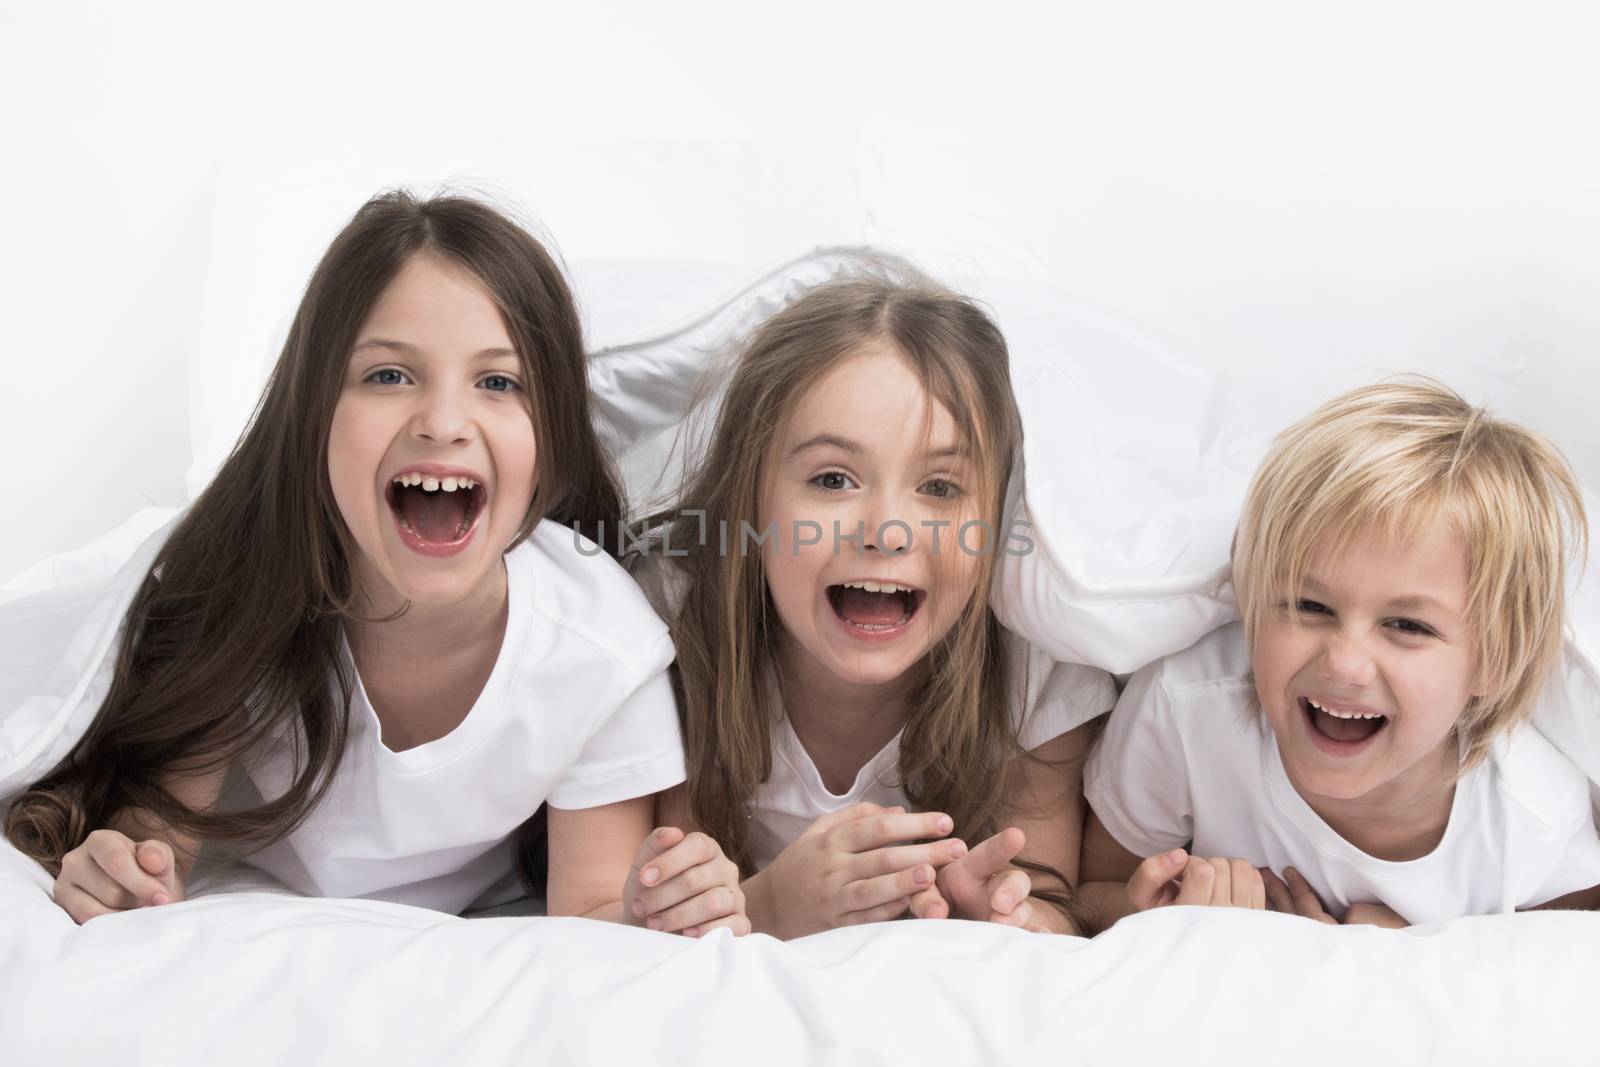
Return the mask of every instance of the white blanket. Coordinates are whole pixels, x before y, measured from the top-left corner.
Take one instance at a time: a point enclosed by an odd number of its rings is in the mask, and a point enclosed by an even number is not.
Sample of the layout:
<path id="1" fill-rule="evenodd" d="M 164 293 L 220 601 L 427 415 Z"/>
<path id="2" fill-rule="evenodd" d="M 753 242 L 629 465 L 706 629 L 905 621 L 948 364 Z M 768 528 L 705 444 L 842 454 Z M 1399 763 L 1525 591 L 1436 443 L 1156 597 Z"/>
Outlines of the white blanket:
<path id="1" fill-rule="evenodd" d="M 0 1063 L 441 1064 L 870 1064 L 1228 1064 L 1274 1059 L 1295 1065 L 1593 1063 L 1593 969 L 1600 956 L 1600 917 L 1569 912 L 1480 918 L 1402 932 L 1328 927 L 1294 916 L 1172 907 L 1133 918 L 1092 942 L 964 922 L 900 922 L 840 930 L 785 944 L 758 934 L 736 940 L 722 931 L 698 941 L 592 921 L 569 919 L 460 919 L 414 908 L 362 901 L 308 900 L 262 892 L 221 893 L 175 905 L 104 917 L 79 928 L 48 899 L 48 876 L 7 846 L 0 846 Z"/>

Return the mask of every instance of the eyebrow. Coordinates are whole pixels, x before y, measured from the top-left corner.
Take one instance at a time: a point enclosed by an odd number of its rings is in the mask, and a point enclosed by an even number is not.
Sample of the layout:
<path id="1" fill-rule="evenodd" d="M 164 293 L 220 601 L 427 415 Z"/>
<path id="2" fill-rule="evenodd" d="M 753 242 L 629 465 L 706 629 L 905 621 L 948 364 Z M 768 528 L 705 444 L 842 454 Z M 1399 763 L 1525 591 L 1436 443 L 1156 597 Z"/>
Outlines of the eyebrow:
<path id="1" fill-rule="evenodd" d="M 860 443 L 832 434 L 824 433 L 816 435 L 797 445 L 789 451 L 786 458 L 791 460 L 807 452 L 827 448 L 835 448 L 853 455 L 862 455 L 867 450 Z M 949 445 L 926 451 L 923 458 L 966 457 L 966 450 L 958 445 Z"/>
<path id="2" fill-rule="evenodd" d="M 1455 609 L 1434 597 L 1423 594 L 1409 594 L 1389 599 L 1385 604 L 1386 608 L 1398 610 L 1410 610 L 1431 608 L 1450 614 L 1455 613 Z M 1307 574 L 1304 578 L 1304 584 L 1308 592 L 1325 595 L 1329 592 L 1328 588 L 1314 577 Z"/>
<path id="3" fill-rule="evenodd" d="M 370 338 L 361 341 L 354 346 L 353 351 L 372 346 L 388 349 L 407 355 L 415 356 L 421 354 L 422 350 L 406 342 L 382 338 Z M 515 357 L 519 354 L 513 349 L 502 347 L 490 347 L 473 354 L 470 358 L 479 360 L 509 356 Z"/>

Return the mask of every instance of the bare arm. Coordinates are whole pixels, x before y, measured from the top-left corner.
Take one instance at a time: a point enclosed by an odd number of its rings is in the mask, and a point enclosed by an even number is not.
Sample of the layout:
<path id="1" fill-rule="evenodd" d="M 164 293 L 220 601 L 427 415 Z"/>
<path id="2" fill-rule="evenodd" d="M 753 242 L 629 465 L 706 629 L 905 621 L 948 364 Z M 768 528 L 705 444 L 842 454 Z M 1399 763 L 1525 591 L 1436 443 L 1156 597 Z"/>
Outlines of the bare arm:
<path id="1" fill-rule="evenodd" d="M 1134 910 L 1128 896 L 1127 883 L 1141 863 L 1141 858 L 1120 845 L 1090 808 L 1082 841 L 1081 878 L 1078 892 L 1079 900 L 1091 928 L 1087 933 L 1099 932 L 1108 928 L 1118 919 Z"/>
<path id="2" fill-rule="evenodd" d="M 546 893 L 548 914 L 555 916 L 581 916 L 622 922 L 622 895 L 636 851 L 652 829 L 654 798 L 648 795 L 593 808 L 572 810 L 549 807 L 549 870 Z"/>

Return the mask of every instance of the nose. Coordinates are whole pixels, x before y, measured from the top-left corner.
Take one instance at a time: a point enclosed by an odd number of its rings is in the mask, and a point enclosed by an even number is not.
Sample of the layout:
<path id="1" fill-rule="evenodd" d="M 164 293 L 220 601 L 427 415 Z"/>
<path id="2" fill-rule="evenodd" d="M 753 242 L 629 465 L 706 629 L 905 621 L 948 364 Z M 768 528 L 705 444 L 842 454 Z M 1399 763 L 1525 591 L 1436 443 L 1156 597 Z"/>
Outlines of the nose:
<path id="1" fill-rule="evenodd" d="M 438 385 L 422 391 L 412 424 L 413 432 L 420 438 L 434 444 L 444 445 L 464 442 L 470 435 L 470 422 L 465 401 L 458 390 L 450 386 Z"/>
<path id="2" fill-rule="evenodd" d="M 893 496 L 887 494 L 874 497 L 870 506 L 864 509 L 865 537 L 865 546 L 891 555 L 902 555 L 911 548 L 913 537 L 910 523 L 897 513 Z"/>
<path id="3" fill-rule="evenodd" d="M 1322 654 L 1322 673 L 1331 683 L 1355 688 L 1368 686 L 1375 678 L 1376 668 L 1373 658 L 1360 641 L 1341 631 L 1333 631 L 1327 639 Z"/>

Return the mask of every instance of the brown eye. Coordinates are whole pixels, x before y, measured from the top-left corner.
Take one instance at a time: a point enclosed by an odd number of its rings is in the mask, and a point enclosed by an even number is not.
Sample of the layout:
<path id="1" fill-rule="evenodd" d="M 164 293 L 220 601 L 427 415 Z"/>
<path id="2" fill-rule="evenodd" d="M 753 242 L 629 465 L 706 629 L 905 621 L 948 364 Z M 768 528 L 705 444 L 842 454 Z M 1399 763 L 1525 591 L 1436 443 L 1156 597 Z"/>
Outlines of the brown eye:
<path id="1" fill-rule="evenodd" d="M 847 475 L 837 471 L 829 471 L 817 475 L 810 479 L 811 483 L 828 492 L 842 492 L 850 487 L 851 481 Z"/>

